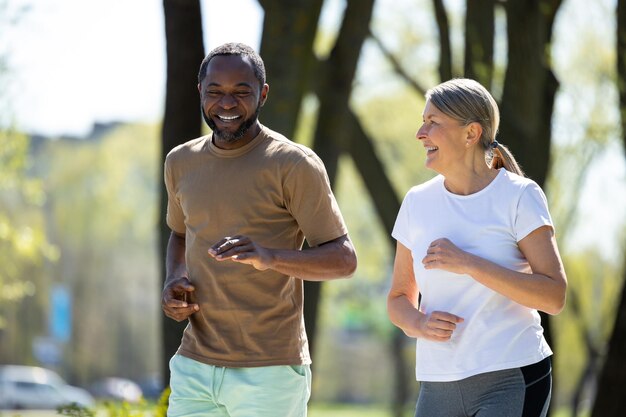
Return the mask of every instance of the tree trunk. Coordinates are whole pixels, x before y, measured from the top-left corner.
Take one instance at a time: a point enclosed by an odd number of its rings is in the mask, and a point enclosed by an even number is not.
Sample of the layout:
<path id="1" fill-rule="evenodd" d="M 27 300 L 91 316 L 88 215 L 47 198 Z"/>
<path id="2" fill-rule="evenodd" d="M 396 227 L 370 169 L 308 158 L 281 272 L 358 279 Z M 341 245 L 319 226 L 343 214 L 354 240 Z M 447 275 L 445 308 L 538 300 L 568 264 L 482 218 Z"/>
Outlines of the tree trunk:
<path id="1" fill-rule="evenodd" d="M 626 384 L 626 336 L 626 271 L 623 278 L 624 285 L 622 289 L 621 298 L 617 310 L 616 319 L 612 335 L 609 341 L 607 355 L 599 379 L 597 393 L 592 412 L 592 417 L 614 417 L 623 415 L 624 402 L 623 397 Z M 617 7 L 617 79 L 619 95 L 622 130 L 622 139 L 626 147 L 626 1 L 618 0 Z"/>
<path id="2" fill-rule="evenodd" d="M 261 115 L 262 122 L 272 129 L 288 137 L 293 138 L 300 110 L 303 97 L 309 87 L 308 82 L 311 78 L 316 61 L 313 52 L 313 44 L 317 30 L 318 22 L 323 0 L 304 0 L 295 2 L 291 0 L 258 0 L 265 12 L 260 53 L 264 60 L 270 92 L 269 99 L 263 109 Z"/>
<path id="3" fill-rule="evenodd" d="M 321 66 L 321 79 L 315 89 L 320 102 L 318 117 L 313 146 L 315 150 L 325 163 L 332 184 L 336 175 L 336 164 L 339 154 L 343 151 L 347 150 L 349 138 L 347 130 L 342 128 L 346 124 L 349 114 L 349 104 L 352 88 L 352 83 L 355 74 L 362 45 L 369 33 L 369 24 L 373 8 L 374 0 L 350 0 L 347 4 L 340 30 L 334 47 L 329 57 Z"/>
<path id="4" fill-rule="evenodd" d="M 562 0 L 510 0 L 505 3 L 507 17 L 508 61 L 501 104 L 501 122 L 498 140 L 509 147 L 527 175 L 543 187 L 548 172 L 551 140 L 551 124 L 555 95 L 558 88 L 558 83 L 551 69 L 549 52 L 555 15 Z M 540 312 L 544 333 L 549 345 L 554 346 L 549 315 Z"/>
<path id="5" fill-rule="evenodd" d="M 263 109 L 260 118 L 264 124 L 289 138 L 293 138 L 298 120 L 302 99 L 310 87 L 309 82 L 313 73 L 313 69 L 317 63 L 313 53 L 313 47 L 323 0 L 308 0 L 297 2 L 289 0 L 258 0 L 265 13 L 260 53 L 265 63 L 270 92 L 269 99 Z M 314 339 L 317 322 L 317 309 L 321 293 L 320 282 L 304 281 L 304 315 L 305 325 L 309 339 L 311 355 L 314 347 Z"/>
<path id="6" fill-rule="evenodd" d="M 378 217 L 384 228 L 390 244 L 389 251 L 394 252 L 396 243 L 391 235 L 397 214 L 400 208 L 400 202 L 386 173 L 382 161 L 378 158 L 373 143 L 373 139 L 367 136 L 355 114 L 351 113 L 345 128 L 349 133 L 349 151 L 351 155 L 375 206 Z M 410 392 L 409 387 L 406 383 L 409 371 L 403 353 L 403 347 L 407 337 L 399 328 L 394 327 L 393 333 L 389 346 L 394 366 L 394 373 L 392 411 L 394 416 L 399 417 L 403 415 L 404 407 L 409 399 Z"/>
<path id="7" fill-rule="evenodd" d="M 320 103 L 313 145 L 313 149 L 324 162 L 332 185 L 334 186 L 337 174 L 338 161 L 341 153 L 346 150 L 348 137 L 346 136 L 344 127 L 349 113 L 349 101 L 352 89 L 352 83 L 355 74 L 362 45 L 369 32 L 369 25 L 373 9 L 374 0 L 350 0 L 347 4 L 339 33 L 335 44 L 328 59 L 319 65 L 318 74 L 319 80 L 315 87 Z M 316 327 L 322 282 L 305 282 L 305 289 L 305 322 L 311 351 L 314 351 L 317 329 Z"/>
<path id="8" fill-rule="evenodd" d="M 624 365 L 626 362 L 626 285 L 623 285 L 620 301 L 618 306 L 616 319 L 612 335 L 609 341 L 607 355 L 598 380 L 597 394 L 592 411 L 591 417 L 620 417 L 624 415 L 624 387 L 626 384 L 626 368 Z M 626 282 L 626 273 L 624 277 L 624 282 Z"/>
<path id="9" fill-rule="evenodd" d="M 167 72 L 165 110 L 161 135 L 162 135 L 161 168 L 168 152 L 177 145 L 200 136 L 202 123 L 197 85 L 197 73 L 204 54 L 200 3 L 199 0 L 163 0 L 167 51 Z M 183 329 L 186 322 L 178 323 L 162 315 L 162 373 L 165 385 L 169 384 L 169 360 L 179 346 Z M 160 203 L 161 211 L 159 229 L 160 236 L 161 282 L 165 281 L 164 263 L 167 244 L 171 232 L 165 223 L 167 194 L 162 185 Z M 159 171 L 159 178 L 164 175 Z"/>
<path id="10" fill-rule="evenodd" d="M 617 79 L 619 95 L 619 100 L 622 131 L 622 138 L 625 149 L 626 149 L 626 1 L 622 0 L 618 0 L 617 7 L 617 33 L 616 37 L 617 47 Z"/>
<path id="11" fill-rule="evenodd" d="M 495 0 L 473 0 L 467 2 L 466 15 L 464 72 L 466 77 L 474 79 L 490 90 L 493 76 L 494 29 L 495 25 L 495 14 L 494 12 Z"/>
<path id="12" fill-rule="evenodd" d="M 453 74 L 452 57 L 450 39 L 448 17 L 442 0 L 434 0 L 433 3 L 436 21 L 438 28 L 440 49 L 439 70 L 440 81 L 444 82 L 454 77 Z"/>
<path id="13" fill-rule="evenodd" d="M 390 249 L 395 252 L 396 243 L 391 234 L 401 202 L 397 195 L 381 161 L 378 157 L 373 143 L 375 139 L 369 137 L 362 127 L 358 118 L 354 113 L 350 112 L 349 117 L 345 124 L 344 128 L 349 134 L 348 150 L 371 197 L 379 219 L 389 239 Z"/>
<path id="14" fill-rule="evenodd" d="M 528 176 L 535 180 L 540 186 L 544 184 L 549 166 L 551 135 L 551 121 L 555 95 L 558 87 L 558 83 L 550 67 L 548 51 L 550 47 L 554 17 L 560 4 L 560 0 L 549 1 L 543 0 L 510 0 L 506 2 L 508 41 L 508 62 L 501 106 L 502 119 L 499 140 L 509 147 Z"/>

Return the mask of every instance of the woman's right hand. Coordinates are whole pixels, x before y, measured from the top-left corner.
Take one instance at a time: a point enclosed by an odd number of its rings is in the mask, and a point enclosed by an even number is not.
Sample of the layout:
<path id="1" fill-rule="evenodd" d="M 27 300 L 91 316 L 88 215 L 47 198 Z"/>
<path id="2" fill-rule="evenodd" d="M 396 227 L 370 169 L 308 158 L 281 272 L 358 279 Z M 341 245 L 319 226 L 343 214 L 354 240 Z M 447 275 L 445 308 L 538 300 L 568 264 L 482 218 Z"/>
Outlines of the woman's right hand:
<path id="1" fill-rule="evenodd" d="M 415 334 L 406 334 L 412 337 L 425 339 L 440 342 L 445 342 L 450 340 L 459 323 L 463 323 L 464 319 L 448 312 L 435 311 L 429 314 L 426 314 L 419 312 L 416 324 Z"/>

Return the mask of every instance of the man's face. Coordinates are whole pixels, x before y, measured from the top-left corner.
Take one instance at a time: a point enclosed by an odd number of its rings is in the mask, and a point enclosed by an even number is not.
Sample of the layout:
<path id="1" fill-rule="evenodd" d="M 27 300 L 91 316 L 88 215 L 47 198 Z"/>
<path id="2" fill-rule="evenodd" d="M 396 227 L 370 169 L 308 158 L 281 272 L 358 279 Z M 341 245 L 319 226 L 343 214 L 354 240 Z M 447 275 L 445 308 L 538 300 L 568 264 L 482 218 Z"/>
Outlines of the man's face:
<path id="1" fill-rule="evenodd" d="M 207 67 L 206 76 L 198 86 L 200 93 L 204 119 L 212 130 L 216 144 L 232 144 L 242 139 L 241 143 L 246 143 L 254 138 L 259 130 L 249 129 L 256 124 L 260 108 L 266 100 L 268 89 L 267 83 L 261 87 L 251 64 L 247 58 L 236 55 L 213 56 Z"/>

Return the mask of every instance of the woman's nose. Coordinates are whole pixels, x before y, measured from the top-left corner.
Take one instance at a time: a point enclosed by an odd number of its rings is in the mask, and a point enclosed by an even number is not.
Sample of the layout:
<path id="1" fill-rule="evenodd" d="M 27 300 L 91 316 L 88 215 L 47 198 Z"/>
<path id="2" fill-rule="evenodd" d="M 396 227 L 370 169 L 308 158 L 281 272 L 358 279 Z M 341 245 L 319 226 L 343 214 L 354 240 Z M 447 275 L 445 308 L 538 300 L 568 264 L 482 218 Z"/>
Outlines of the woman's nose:
<path id="1" fill-rule="evenodd" d="M 416 139 L 423 139 L 425 136 L 425 125 L 423 124 L 418 130 L 415 135 Z"/>

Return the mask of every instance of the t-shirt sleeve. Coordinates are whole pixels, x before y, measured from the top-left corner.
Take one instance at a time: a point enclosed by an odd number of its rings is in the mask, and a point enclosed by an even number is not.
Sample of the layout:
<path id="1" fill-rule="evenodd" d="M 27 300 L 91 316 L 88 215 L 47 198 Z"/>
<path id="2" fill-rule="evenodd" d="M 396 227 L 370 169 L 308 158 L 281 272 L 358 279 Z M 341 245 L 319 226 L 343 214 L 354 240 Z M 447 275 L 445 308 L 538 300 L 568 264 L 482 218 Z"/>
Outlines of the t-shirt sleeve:
<path id="1" fill-rule="evenodd" d="M 532 182 L 526 186 L 522 192 L 518 205 L 514 227 L 517 242 L 519 242 L 529 234 L 540 227 L 545 226 L 553 227 L 553 223 L 548 209 L 547 200 L 545 195 L 541 189 L 536 183 Z"/>
<path id="2" fill-rule="evenodd" d="M 287 175 L 284 183 L 285 203 L 287 208 L 296 220 L 310 246 L 316 246 L 347 234 L 347 228 L 336 200 L 332 192 L 327 173 L 321 160 L 316 154 L 309 154 L 296 163 Z"/>
<path id="3" fill-rule="evenodd" d="M 411 248 L 410 230 L 411 230 L 410 224 L 411 200 L 410 194 L 407 194 L 404 199 L 399 210 L 392 232 L 392 237 L 394 238 L 403 245 L 408 248 Z"/>
<path id="4" fill-rule="evenodd" d="M 164 180 L 167 193 L 167 201 L 166 222 L 169 228 L 178 234 L 184 234 L 186 230 L 184 219 L 184 215 L 180 201 L 176 195 L 174 181 L 172 173 L 171 161 L 167 158 L 164 165 Z"/>

